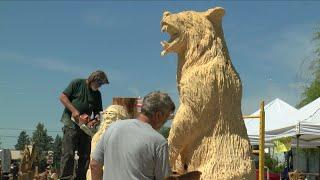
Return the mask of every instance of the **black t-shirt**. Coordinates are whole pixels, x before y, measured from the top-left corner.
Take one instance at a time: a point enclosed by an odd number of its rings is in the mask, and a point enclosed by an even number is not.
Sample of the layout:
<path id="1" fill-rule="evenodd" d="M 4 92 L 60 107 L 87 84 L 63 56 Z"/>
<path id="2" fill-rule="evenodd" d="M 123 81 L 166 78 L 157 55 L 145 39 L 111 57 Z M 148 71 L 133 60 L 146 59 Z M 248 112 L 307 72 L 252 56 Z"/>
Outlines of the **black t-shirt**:
<path id="1" fill-rule="evenodd" d="M 92 113 L 97 114 L 101 111 L 102 111 L 102 102 L 101 95 L 100 91 L 94 91 L 87 85 L 86 80 L 87 79 L 74 79 L 63 92 L 68 98 L 75 108 L 79 111 L 80 115 L 82 114 L 86 114 L 90 116 Z M 62 115 L 61 122 L 62 122 L 67 126 L 71 127 L 75 127 L 75 125 L 71 119 L 71 115 L 72 113 L 66 108 L 65 108 Z"/>

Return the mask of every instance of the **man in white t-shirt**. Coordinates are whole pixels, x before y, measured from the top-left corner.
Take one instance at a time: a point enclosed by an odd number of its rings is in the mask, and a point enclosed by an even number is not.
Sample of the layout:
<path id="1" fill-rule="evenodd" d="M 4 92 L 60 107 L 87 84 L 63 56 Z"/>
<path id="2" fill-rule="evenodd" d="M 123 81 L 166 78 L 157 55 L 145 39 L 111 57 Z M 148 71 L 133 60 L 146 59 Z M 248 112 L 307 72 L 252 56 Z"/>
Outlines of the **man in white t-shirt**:
<path id="1" fill-rule="evenodd" d="M 92 180 L 105 180 L 162 180 L 171 174 L 171 169 L 169 163 L 168 144 L 165 138 L 157 132 L 162 126 L 173 112 L 174 112 L 175 106 L 170 97 L 165 93 L 164 93 L 158 91 L 150 93 L 144 97 L 143 103 L 140 114 L 137 119 L 133 119 L 118 121 L 112 124 L 102 137 L 98 143 L 95 150 L 92 154 L 92 160 L 90 164 L 92 172 Z M 101 169 L 104 164 L 104 170 Z"/>

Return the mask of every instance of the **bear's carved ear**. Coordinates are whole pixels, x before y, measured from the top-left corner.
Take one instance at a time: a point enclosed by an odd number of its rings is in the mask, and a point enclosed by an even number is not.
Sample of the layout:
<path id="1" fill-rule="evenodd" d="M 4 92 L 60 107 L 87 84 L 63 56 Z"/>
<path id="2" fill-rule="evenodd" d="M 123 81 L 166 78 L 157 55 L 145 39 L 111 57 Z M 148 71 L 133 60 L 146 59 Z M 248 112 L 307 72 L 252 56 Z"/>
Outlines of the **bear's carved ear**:
<path id="1" fill-rule="evenodd" d="M 163 14 L 164 19 L 167 15 L 168 16 L 172 14 L 168 11 L 164 11 Z"/>
<path id="2" fill-rule="evenodd" d="M 205 12 L 204 13 L 204 14 L 208 20 L 209 20 L 214 24 L 222 23 L 221 22 L 221 20 L 225 13 L 224 9 L 221 7 L 214 7 L 216 8 L 209 9 Z"/>

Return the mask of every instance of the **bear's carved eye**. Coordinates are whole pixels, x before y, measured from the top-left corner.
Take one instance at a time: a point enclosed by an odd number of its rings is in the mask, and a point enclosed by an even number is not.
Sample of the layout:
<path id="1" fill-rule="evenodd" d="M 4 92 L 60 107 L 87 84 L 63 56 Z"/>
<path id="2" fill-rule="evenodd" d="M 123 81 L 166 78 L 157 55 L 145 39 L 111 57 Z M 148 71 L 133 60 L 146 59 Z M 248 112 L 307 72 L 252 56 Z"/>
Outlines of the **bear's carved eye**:
<path id="1" fill-rule="evenodd" d="M 188 165 L 187 164 L 183 164 L 185 165 L 183 166 L 185 171 L 189 170 L 188 169 Z"/>

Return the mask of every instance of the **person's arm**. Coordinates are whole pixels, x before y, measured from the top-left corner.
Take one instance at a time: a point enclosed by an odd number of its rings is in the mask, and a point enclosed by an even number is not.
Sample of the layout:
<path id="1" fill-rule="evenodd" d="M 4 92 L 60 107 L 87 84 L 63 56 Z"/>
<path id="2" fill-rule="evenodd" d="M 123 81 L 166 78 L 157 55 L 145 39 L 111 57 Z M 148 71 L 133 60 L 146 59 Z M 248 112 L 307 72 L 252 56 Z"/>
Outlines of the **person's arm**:
<path id="1" fill-rule="evenodd" d="M 170 176 L 172 174 L 169 162 L 169 159 L 168 146 L 167 142 L 165 142 L 157 148 L 156 154 L 155 171 L 154 169 L 155 176 L 155 180 L 162 180 L 166 177 Z"/>
<path id="2" fill-rule="evenodd" d="M 62 93 L 60 97 L 60 100 L 63 105 L 72 113 L 72 117 L 76 120 L 78 120 L 80 115 L 79 111 L 74 107 L 67 96 L 63 93 Z"/>
<path id="3" fill-rule="evenodd" d="M 92 159 L 91 160 L 90 164 L 91 172 L 91 176 L 92 180 L 101 180 L 103 176 L 103 169 L 102 169 L 104 162 L 105 141 L 105 139 L 106 133 L 105 135 L 104 133 L 98 141 L 96 146 L 94 150 L 91 154 Z"/>
<path id="4" fill-rule="evenodd" d="M 103 174 L 103 165 L 94 159 L 92 159 L 90 163 L 91 173 L 91 179 L 94 180 L 102 180 Z"/>

